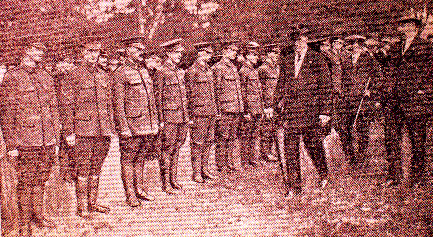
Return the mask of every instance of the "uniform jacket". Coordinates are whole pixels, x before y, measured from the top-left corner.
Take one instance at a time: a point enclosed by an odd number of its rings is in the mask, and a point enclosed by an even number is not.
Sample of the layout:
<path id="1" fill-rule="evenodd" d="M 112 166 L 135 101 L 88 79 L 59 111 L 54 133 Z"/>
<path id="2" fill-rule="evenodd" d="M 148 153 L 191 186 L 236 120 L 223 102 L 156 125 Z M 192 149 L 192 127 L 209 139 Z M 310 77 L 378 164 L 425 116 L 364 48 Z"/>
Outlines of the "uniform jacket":
<path id="1" fill-rule="evenodd" d="M 120 67 L 112 74 L 114 86 L 114 118 L 117 132 L 120 134 L 126 131 L 130 131 L 133 136 L 152 134 L 156 134 L 158 131 L 159 122 L 153 85 L 153 81 L 145 68 L 138 68 L 136 64 L 128 63 Z"/>
<path id="2" fill-rule="evenodd" d="M 387 80 L 382 89 L 386 95 L 387 106 L 393 107 L 397 105 L 402 111 L 411 116 L 432 115 L 433 91 L 433 71 L 432 64 L 433 62 L 432 47 L 430 43 L 418 37 L 416 37 L 406 52 L 402 54 L 404 46 L 404 41 L 397 43 L 391 47 L 390 53 L 383 57 L 381 62 L 387 61 L 385 68 L 389 70 Z"/>
<path id="3" fill-rule="evenodd" d="M 219 112 L 228 113 L 244 113 L 244 105 L 242 97 L 241 84 L 240 77 L 238 71 L 236 67 L 231 61 L 222 59 L 219 62 L 212 66 L 214 73 L 215 78 L 216 96 L 216 101 Z"/>
<path id="4" fill-rule="evenodd" d="M 330 117 L 333 93 L 333 87 L 328 63 L 323 55 L 315 51 L 308 49 L 297 79 L 295 76 L 295 54 L 290 54 L 284 58 L 283 71 L 284 80 L 279 80 L 277 87 L 277 95 L 278 101 L 276 111 L 280 111 L 280 116 L 283 121 L 283 126 L 288 127 L 295 127 L 318 126 L 319 120 L 319 115 L 329 115 Z"/>
<path id="5" fill-rule="evenodd" d="M 217 113 L 217 109 L 215 101 L 215 89 L 214 78 L 213 73 L 211 69 L 208 65 L 201 65 L 196 62 L 187 70 L 185 77 L 187 88 L 188 102 L 188 106 L 190 110 L 192 115 L 197 116 L 215 116 Z"/>
<path id="6" fill-rule="evenodd" d="M 163 67 L 155 73 L 156 97 L 157 105 L 159 109 L 159 119 L 161 122 L 176 123 L 181 123 L 188 122 L 189 118 L 187 108 L 187 99 L 185 81 L 184 82 L 185 71 L 179 68 L 169 61 L 166 61 L 163 65 Z"/>
<path id="7" fill-rule="evenodd" d="M 34 69 L 24 66 L 20 66 L 6 74 L 0 89 L 1 111 L 0 115 L 4 138 L 8 150 L 12 150 L 18 147 L 44 146 L 55 145 L 59 144 L 60 127 L 58 107 L 53 78 L 44 70 L 39 68 Z"/>
<path id="8" fill-rule="evenodd" d="M 263 94 L 263 87 L 261 82 L 259 78 L 259 73 L 258 69 L 246 64 L 241 68 L 239 73 L 241 77 L 241 85 L 244 103 L 245 107 L 245 111 L 253 115 L 262 114 L 264 109 Z"/>
<path id="9" fill-rule="evenodd" d="M 265 62 L 264 64 L 260 66 L 258 70 L 259 72 L 259 78 L 261 82 L 262 86 L 263 98 L 264 107 L 267 108 L 272 108 L 275 102 L 276 87 L 280 76 L 281 67 L 278 64 L 274 67 L 270 65 L 271 64 Z"/>
<path id="10" fill-rule="evenodd" d="M 375 59 L 368 51 L 364 51 L 359 57 L 356 63 L 354 64 L 351 57 L 347 57 L 343 64 L 345 67 L 343 71 L 343 93 L 346 100 L 353 106 L 358 106 L 365 93 L 365 88 L 370 78 L 368 89 L 370 92 L 370 97 L 366 97 L 363 99 L 367 102 L 368 101 L 373 101 L 380 102 L 381 94 L 379 90 L 382 86 L 383 81 L 383 77 L 379 63 Z"/>
<path id="11" fill-rule="evenodd" d="M 77 67 L 66 75 L 60 86 L 61 94 L 60 102 L 61 106 L 60 112 L 65 138 L 73 133 L 80 136 L 92 137 L 99 136 L 110 136 L 114 134 L 114 127 L 112 101 L 112 81 L 108 74 L 101 69 L 84 64 Z"/>

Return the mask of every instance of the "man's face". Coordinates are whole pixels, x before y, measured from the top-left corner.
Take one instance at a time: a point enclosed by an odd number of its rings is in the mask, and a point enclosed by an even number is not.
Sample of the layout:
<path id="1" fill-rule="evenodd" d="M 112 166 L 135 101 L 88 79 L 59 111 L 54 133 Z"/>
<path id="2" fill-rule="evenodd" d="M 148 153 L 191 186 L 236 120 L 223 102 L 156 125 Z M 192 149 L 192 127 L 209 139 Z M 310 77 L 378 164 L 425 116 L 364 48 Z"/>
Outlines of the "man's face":
<path id="1" fill-rule="evenodd" d="M 279 54 L 273 51 L 269 52 L 267 55 L 267 59 L 265 59 L 271 63 L 275 63 L 278 62 L 279 58 Z"/>
<path id="2" fill-rule="evenodd" d="M 2 82 L 5 74 L 7 70 L 7 69 L 6 65 L 0 65 L 0 83 Z"/>
<path id="3" fill-rule="evenodd" d="M 397 31 L 401 33 L 402 34 L 408 35 L 409 34 L 415 34 L 417 30 L 417 27 L 415 23 L 413 22 L 407 22 L 405 23 L 401 23 L 397 25 Z"/>
<path id="4" fill-rule="evenodd" d="M 83 51 L 83 57 L 85 61 L 89 63 L 94 64 L 98 62 L 98 57 L 99 59 L 100 52 L 99 50 L 87 49 Z"/>
<path id="5" fill-rule="evenodd" d="M 156 55 L 153 55 L 149 58 L 145 59 L 146 65 L 146 67 L 150 69 L 154 69 L 160 67 L 162 63 L 160 58 Z"/>
<path id="6" fill-rule="evenodd" d="M 202 51 L 198 52 L 198 60 L 203 60 L 205 62 L 209 62 L 212 56 L 211 53 L 210 53 L 206 51 Z"/>
<path id="7" fill-rule="evenodd" d="M 307 47 L 308 37 L 304 36 L 300 36 L 298 40 L 296 40 L 295 45 L 295 51 L 299 53 L 304 49 Z"/>
<path id="8" fill-rule="evenodd" d="M 257 64 L 258 60 L 259 57 L 258 57 L 257 53 L 253 52 L 251 52 L 246 55 L 246 59 L 252 64 L 254 65 Z"/>
<path id="9" fill-rule="evenodd" d="M 103 68 L 107 68 L 108 64 L 108 58 L 105 56 L 100 56 L 98 59 L 98 60 L 99 66 L 100 64 Z"/>
<path id="10" fill-rule="evenodd" d="M 41 62 L 43 58 L 44 52 L 44 51 L 38 48 L 34 47 L 29 47 L 31 48 L 27 49 L 26 54 L 35 62 Z"/>
<path id="11" fill-rule="evenodd" d="M 323 52 L 327 52 L 330 51 L 331 47 L 331 44 L 329 40 L 325 40 L 320 46 L 320 50 Z"/>
<path id="12" fill-rule="evenodd" d="M 176 50 L 172 51 L 168 53 L 167 54 L 168 58 L 172 61 L 177 64 L 180 63 L 182 56 L 182 52 L 184 51 L 179 50 Z"/>
<path id="13" fill-rule="evenodd" d="M 135 47 L 129 47 L 127 50 L 129 57 L 135 61 L 139 61 L 140 62 L 144 60 L 142 54 L 143 52 L 139 49 Z"/>
<path id="14" fill-rule="evenodd" d="M 225 54 L 227 58 L 229 58 L 231 60 L 235 60 L 237 55 L 237 51 L 233 50 L 232 48 L 228 48 L 226 51 L 226 54 Z"/>
<path id="15" fill-rule="evenodd" d="M 344 44 L 344 40 L 340 39 L 338 39 L 334 41 L 333 40 L 332 47 L 334 51 L 339 51 L 343 48 Z"/>

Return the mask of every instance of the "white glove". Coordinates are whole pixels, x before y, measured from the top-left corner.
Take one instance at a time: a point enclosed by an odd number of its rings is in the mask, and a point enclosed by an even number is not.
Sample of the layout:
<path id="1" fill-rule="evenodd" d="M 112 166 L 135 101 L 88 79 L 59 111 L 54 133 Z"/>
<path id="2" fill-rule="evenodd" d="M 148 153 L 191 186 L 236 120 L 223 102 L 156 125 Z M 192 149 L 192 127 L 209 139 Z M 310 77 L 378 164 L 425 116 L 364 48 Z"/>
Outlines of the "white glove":
<path id="1" fill-rule="evenodd" d="M 130 130 L 128 129 L 129 130 L 125 130 L 120 133 L 120 136 L 123 138 L 127 138 L 132 137 L 132 134 Z"/>
<path id="2" fill-rule="evenodd" d="M 55 155 L 58 156 L 59 154 L 60 149 L 59 146 L 55 146 Z"/>
<path id="3" fill-rule="evenodd" d="M 164 122 L 162 122 L 159 124 L 159 128 L 161 128 L 161 130 L 164 126 Z"/>
<path id="4" fill-rule="evenodd" d="M 15 150 L 8 151 L 7 154 L 12 157 L 18 157 L 19 153 L 17 149 L 13 149 Z"/>
<path id="5" fill-rule="evenodd" d="M 331 119 L 330 116 L 324 115 L 319 115 L 319 118 L 321 121 L 322 126 L 326 126 L 326 125 L 330 120 Z"/>
<path id="6" fill-rule="evenodd" d="M 250 121 L 251 119 L 251 115 L 249 114 L 245 114 L 244 117 L 246 120 Z"/>
<path id="7" fill-rule="evenodd" d="M 273 117 L 274 113 L 274 112 L 273 108 L 266 108 L 268 109 L 264 109 L 264 113 L 267 118 L 269 119 Z"/>
<path id="8" fill-rule="evenodd" d="M 72 133 L 72 134 L 67 137 L 66 136 L 66 141 L 69 146 L 74 146 L 76 143 L 76 137 L 75 133 Z"/>
<path id="9" fill-rule="evenodd" d="M 370 97 L 371 93 L 370 94 L 370 90 L 367 89 L 367 91 L 366 89 L 364 94 L 366 97 Z"/>

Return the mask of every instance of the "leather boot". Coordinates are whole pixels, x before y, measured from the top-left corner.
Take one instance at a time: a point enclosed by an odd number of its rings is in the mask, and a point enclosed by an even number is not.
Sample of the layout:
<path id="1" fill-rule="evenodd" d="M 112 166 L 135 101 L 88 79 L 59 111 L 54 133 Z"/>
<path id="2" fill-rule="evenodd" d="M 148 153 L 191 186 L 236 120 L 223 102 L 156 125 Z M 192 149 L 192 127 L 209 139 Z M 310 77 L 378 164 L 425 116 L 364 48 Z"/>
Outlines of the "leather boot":
<path id="1" fill-rule="evenodd" d="M 182 187 L 177 181 L 177 171 L 178 165 L 179 149 L 175 152 L 174 156 L 171 157 L 170 162 L 170 182 L 172 187 L 177 190 L 181 190 L 182 188 Z"/>
<path id="2" fill-rule="evenodd" d="M 170 175 L 168 171 L 167 170 L 163 170 L 162 173 L 162 190 L 168 194 L 172 195 L 177 194 L 178 194 L 178 191 L 172 188 L 172 187 L 170 183 Z"/>
<path id="3" fill-rule="evenodd" d="M 242 170 L 241 159 L 241 144 L 240 139 L 237 138 L 232 141 L 229 142 L 229 150 L 232 152 L 229 152 L 228 159 L 229 168 L 236 171 L 240 171 Z"/>
<path id="4" fill-rule="evenodd" d="M 18 189 L 17 190 L 18 198 L 19 216 L 19 220 L 20 228 L 19 226 L 20 236 L 32 236 L 32 231 L 30 223 L 31 222 L 32 212 L 32 187 L 29 185 L 19 185 Z"/>
<path id="5" fill-rule="evenodd" d="M 252 149 L 253 149 L 252 153 L 253 153 L 251 158 L 250 160 L 250 164 L 254 166 L 257 166 L 259 161 L 261 157 L 260 143 L 260 139 L 259 137 L 256 137 L 252 138 Z"/>
<path id="6" fill-rule="evenodd" d="M 197 182 L 198 183 L 204 183 L 203 176 L 202 178 L 201 171 L 201 155 L 202 157 L 201 150 L 201 144 L 192 143 L 191 146 L 191 159 L 193 174 L 193 181 Z"/>
<path id="7" fill-rule="evenodd" d="M 39 185 L 33 187 L 33 206 L 34 212 L 35 222 L 39 228 L 46 228 L 44 227 L 51 228 L 56 228 L 56 224 L 51 220 L 47 219 L 43 214 L 43 206 L 44 190 L 44 186 L 39 186 Z"/>
<path id="8" fill-rule="evenodd" d="M 211 180 L 216 178 L 214 175 L 210 173 L 208 166 L 209 164 L 208 165 L 210 154 L 211 144 L 204 143 L 204 150 L 201 161 L 201 176 L 202 178 L 207 180 Z"/>
<path id="9" fill-rule="evenodd" d="M 88 195 L 88 178 L 83 177 L 79 177 L 77 178 L 76 187 L 77 207 L 77 215 L 83 218 L 90 218 L 90 213 L 88 209 L 88 199 L 87 201 Z"/>
<path id="10" fill-rule="evenodd" d="M 135 194 L 134 181 L 134 168 L 132 164 L 128 162 L 124 162 L 121 164 L 121 168 L 122 178 L 123 182 L 125 191 L 126 201 L 127 204 L 132 207 L 136 207 L 140 205 L 140 201 L 137 198 Z"/>
<path id="11" fill-rule="evenodd" d="M 90 212 L 98 212 L 106 214 L 109 213 L 110 209 L 108 207 L 97 204 L 98 193 L 99 185 L 99 176 L 91 176 L 89 179 L 89 185 L 88 208 Z"/>
<path id="12" fill-rule="evenodd" d="M 135 193 L 137 198 L 148 201 L 153 201 L 155 198 L 147 192 L 147 191 L 144 184 L 145 180 L 144 179 L 144 161 L 139 161 L 134 164 L 135 180 Z"/>

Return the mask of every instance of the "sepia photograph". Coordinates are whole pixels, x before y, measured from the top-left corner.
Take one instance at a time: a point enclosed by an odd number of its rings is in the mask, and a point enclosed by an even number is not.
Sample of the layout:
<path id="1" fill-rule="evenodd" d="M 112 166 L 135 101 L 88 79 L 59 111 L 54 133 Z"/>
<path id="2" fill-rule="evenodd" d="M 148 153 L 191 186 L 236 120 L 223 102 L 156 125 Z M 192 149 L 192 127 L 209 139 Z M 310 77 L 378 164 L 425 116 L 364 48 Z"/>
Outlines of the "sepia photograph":
<path id="1" fill-rule="evenodd" d="M 1 237 L 257 237 L 433 237 L 433 3 L 429 0 L 73 0 L 1 0 L 0 5 L 0 168 Z"/>

